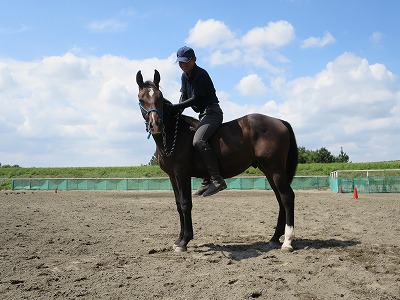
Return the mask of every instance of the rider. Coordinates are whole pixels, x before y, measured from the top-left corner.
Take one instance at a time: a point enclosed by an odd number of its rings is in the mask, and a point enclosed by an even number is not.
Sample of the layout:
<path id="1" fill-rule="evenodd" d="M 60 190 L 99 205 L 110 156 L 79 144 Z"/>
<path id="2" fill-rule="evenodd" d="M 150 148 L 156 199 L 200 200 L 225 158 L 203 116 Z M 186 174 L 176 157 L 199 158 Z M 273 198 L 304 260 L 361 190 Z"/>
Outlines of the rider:
<path id="1" fill-rule="evenodd" d="M 211 178 L 204 179 L 201 185 L 194 195 L 210 196 L 218 192 L 227 188 L 227 186 L 220 174 L 220 170 L 217 158 L 214 152 L 208 142 L 221 124 L 223 119 L 223 113 L 218 103 L 219 103 L 213 83 L 207 71 L 197 66 L 194 50 L 189 47 L 185 46 L 178 49 L 176 62 L 179 62 L 179 65 L 183 72 L 181 78 L 182 83 L 180 92 L 181 96 L 178 104 L 174 105 L 174 109 L 178 110 L 182 110 L 190 106 L 195 112 L 199 113 L 199 118 L 200 122 L 194 135 L 193 141 L 193 145 L 202 158 Z"/>

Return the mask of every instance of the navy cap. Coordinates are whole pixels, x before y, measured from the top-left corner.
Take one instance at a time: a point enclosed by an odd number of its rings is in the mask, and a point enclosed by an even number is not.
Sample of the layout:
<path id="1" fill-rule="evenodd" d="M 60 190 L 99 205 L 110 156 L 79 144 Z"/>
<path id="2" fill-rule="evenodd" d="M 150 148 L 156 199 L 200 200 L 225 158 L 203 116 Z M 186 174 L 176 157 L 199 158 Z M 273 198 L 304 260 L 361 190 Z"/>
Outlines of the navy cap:
<path id="1" fill-rule="evenodd" d="M 177 57 L 176 62 L 183 62 L 187 63 L 188 62 L 194 57 L 195 57 L 195 54 L 193 49 L 189 47 L 185 46 L 180 48 L 179 48 L 177 52 Z"/>

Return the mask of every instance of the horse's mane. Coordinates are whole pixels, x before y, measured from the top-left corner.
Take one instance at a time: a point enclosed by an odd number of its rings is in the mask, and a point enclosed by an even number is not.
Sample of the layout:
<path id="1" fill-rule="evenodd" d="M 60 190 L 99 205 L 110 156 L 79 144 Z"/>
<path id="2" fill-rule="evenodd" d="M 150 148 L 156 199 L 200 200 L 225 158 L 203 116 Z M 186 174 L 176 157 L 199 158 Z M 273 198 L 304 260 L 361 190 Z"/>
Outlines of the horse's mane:
<path id="1" fill-rule="evenodd" d="M 159 90 L 159 86 L 154 83 L 153 81 L 148 80 L 144 82 L 143 86 L 148 87 L 149 87 Z"/>

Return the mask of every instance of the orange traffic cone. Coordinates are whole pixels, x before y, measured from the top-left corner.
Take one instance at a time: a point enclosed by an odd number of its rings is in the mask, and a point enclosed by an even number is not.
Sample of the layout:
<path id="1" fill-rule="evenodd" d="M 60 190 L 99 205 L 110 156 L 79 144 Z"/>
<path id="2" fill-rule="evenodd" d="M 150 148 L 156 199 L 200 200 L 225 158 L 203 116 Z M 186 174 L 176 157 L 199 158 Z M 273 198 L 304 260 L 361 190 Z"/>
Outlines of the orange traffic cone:
<path id="1" fill-rule="evenodd" d="M 339 193 L 343 193 L 342 187 L 341 185 L 339 192 Z"/>
<path id="2" fill-rule="evenodd" d="M 356 199 L 358 199 L 358 195 L 357 188 L 354 188 L 354 194 L 353 198 Z"/>

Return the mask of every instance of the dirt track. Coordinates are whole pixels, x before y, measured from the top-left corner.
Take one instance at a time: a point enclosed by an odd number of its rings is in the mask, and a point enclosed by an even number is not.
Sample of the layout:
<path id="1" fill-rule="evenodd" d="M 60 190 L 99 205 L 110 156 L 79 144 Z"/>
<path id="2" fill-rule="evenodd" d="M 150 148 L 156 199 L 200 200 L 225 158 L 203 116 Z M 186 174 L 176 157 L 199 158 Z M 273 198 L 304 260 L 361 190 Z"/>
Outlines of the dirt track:
<path id="1" fill-rule="evenodd" d="M 178 218 L 172 192 L 66 192 L 42 191 L 10 192 L 0 191 L 0 299 L 257 299 L 400 299 L 400 203 L 399 194 L 361 194 L 359 199 L 353 199 L 352 194 L 335 194 L 330 191 L 296 191 L 296 240 L 293 244 L 295 251 L 289 254 L 270 247 L 267 241 L 273 232 L 277 217 L 277 203 L 271 191 L 224 191 L 214 197 L 194 199 L 193 215 L 195 236 L 186 253 L 173 253 L 172 244 L 178 233 Z"/>

